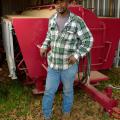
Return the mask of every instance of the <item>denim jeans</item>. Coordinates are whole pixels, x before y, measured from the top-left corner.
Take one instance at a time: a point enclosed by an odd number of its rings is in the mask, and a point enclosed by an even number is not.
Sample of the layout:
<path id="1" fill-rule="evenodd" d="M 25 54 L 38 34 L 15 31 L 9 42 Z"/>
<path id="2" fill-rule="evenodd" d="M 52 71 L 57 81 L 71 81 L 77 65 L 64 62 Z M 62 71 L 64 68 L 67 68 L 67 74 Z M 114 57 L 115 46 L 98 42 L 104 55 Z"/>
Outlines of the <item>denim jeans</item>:
<path id="1" fill-rule="evenodd" d="M 73 90 L 73 85 L 75 77 L 75 75 L 78 69 L 77 66 L 79 65 L 75 64 L 73 65 L 69 68 L 65 70 L 55 70 L 49 67 L 48 66 L 48 71 L 47 75 L 46 82 L 45 90 L 42 102 L 42 110 L 45 118 L 47 118 L 51 117 L 52 111 L 53 102 L 55 94 L 58 88 L 60 81 L 62 82 L 63 86 L 63 94 L 62 111 L 65 112 L 70 112 L 71 110 L 71 109 L 73 102 L 73 97 L 74 99 L 73 95 L 74 91 Z"/>

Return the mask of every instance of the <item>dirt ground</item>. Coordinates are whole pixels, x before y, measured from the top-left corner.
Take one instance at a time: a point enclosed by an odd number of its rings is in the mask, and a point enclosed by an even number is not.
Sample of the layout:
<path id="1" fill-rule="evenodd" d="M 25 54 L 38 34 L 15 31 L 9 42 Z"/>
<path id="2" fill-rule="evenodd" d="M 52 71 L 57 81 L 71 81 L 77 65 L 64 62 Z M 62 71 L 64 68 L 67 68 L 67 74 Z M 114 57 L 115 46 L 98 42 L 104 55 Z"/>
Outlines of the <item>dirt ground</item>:
<path id="1" fill-rule="evenodd" d="M 3 65 L 3 69 L 4 70 L 0 71 L 0 89 L 2 92 L 0 90 L 0 94 L 2 93 L 2 95 L 0 95 L 1 98 L 3 97 L 4 98 L 3 101 L 0 101 L 0 120 L 41 120 L 42 111 L 41 110 L 42 95 L 33 95 L 31 91 L 32 87 L 32 86 L 27 87 L 19 84 L 20 83 L 13 80 L 11 80 L 8 76 L 8 69 L 6 63 Z M 71 114 L 71 119 L 69 120 L 117 120 L 117 119 L 109 117 L 108 113 L 106 113 L 103 109 L 97 102 L 92 100 L 92 98 L 91 98 L 78 87 L 76 89 L 75 87 L 74 103 Z M 116 69 L 117 68 L 113 68 L 113 69 L 105 71 L 102 71 L 102 72 L 110 77 L 110 79 L 109 81 L 103 82 L 97 87 L 100 91 L 101 90 L 109 84 L 120 86 L 120 68 Z M 61 109 L 62 96 L 61 91 L 58 91 L 55 98 L 53 109 L 53 120 L 61 120 L 62 113 L 61 111 L 62 107 Z M 115 90 L 114 88 L 113 93 L 113 98 L 120 100 L 120 90 Z M 11 104 L 16 103 L 15 107 Z M 24 91 L 22 92 L 19 94 L 20 91 Z M 120 108 L 120 104 L 119 102 L 119 106 Z M 5 97 L 6 95 L 7 97 L 7 98 Z M 11 105 L 10 106 L 10 107 L 7 106 Z M 14 91 L 9 91 L 12 90 Z"/>

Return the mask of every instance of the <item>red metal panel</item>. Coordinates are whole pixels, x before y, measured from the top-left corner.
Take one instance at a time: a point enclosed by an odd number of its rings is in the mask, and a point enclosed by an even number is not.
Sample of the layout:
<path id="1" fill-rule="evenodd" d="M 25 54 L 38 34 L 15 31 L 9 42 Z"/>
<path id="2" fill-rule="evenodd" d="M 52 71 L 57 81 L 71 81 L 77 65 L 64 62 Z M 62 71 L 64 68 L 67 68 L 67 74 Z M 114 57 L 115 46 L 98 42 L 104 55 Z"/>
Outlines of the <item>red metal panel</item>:
<path id="1" fill-rule="evenodd" d="M 98 18 L 90 11 L 83 8 L 79 6 L 73 7 L 73 6 L 69 8 L 71 11 L 80 16 L 85 20 L 93 35 L 94 39 L 94 44 L 91 52 L 92 58 L 92 70 L 96 70 L 107 69 L 111 68 L 113 61 L 115 53 L 115 49 L 117 48 L 118 41 L 120 37 L 120 19 L 102 18 Z M 46 72 L 42 69 L 41 64 L 43 63 L 43 59 L 40 57 L 38 48 L 36 46 L 37 44 L 41 44 L 44 40 L 46 36 L 46 34 L 48 27 L 48 19 L 40 18 L 13 18 L 13 24 L 16 34 L 24 60 L 28 70 L 28 76 L 33 79 L 36 79 L 40 77 L 45 76 Z"/>
<path id="2" fill-rule="evenodd" d="M 97 18 L 96 15 L 89 10 L 83 8 L 79 6 L 73 7 L 75 6 L 71 6 L 69 9 L 74 13 L 83 18 L 87 25 L 90 29 L 93 35 L 94 39 L 94 43 L 93 48 L 91 53 L 92 57 L 92 69 L 95 70 L 107 69 L 111 68 L 114 59 L 115 51 L 118 45 L 118 42 L 120 38 L 120 19 L 110 18 Z"/>
<path id="3" fill-rule="evenodd" d="M 101 68 L 102 69 L 108 69 L 112 67 L 110 66 L 112 66 L 115 55 L 115 50 L 117 49 L 119 40 L 120 40 L 120 19 L 114 18 L 99 18 L 100 21 L 104 22 L 104 23 L 106 27 L 106 34 L 105 41 L 108 41 L 112 43 L 111 46 L 111 48 L 108 55 L 107 58 L 107 60 L 106 60 Z M 103 52 L 104 55 L 106 55 L 108 54 L 106 53 L 105 53 L 107 48 L 105 48 Z M 103 56 L 105 57 L 107 56 L 105 56 Z"/>
<path id="4" fill-rule="evenodd" d="M 16 34 L 21 51 L 22 54 L 26 65 L 28 70 L 29 77 L 32 78 L 37 78 L 41 76 L 44 76 L 45 71 L 42 69 L 41 64 L 42 62 L 43 64 L 43 60 L 40 56 L 40 54 L 38 48 L 36 46 L 37 44 L 41 44 L 44 41 L 48 27 L 48 19 L 43 19 L 35 18 L 37 19 L 31 18 L 18 18 L 20 19 L 15 19 L 13 20 L 13 24 Z"/>
<path id="5" fill-rule="evenodd" d="M 100 21 L 95 14 L 91 11 L 82 7 L 83 6 L 76 5 L 78 6 L 70 6 L 69 9 L 70 11 L 79 16 L 83 18 L 89 28 L 99 28 L 100 26 Z"/>

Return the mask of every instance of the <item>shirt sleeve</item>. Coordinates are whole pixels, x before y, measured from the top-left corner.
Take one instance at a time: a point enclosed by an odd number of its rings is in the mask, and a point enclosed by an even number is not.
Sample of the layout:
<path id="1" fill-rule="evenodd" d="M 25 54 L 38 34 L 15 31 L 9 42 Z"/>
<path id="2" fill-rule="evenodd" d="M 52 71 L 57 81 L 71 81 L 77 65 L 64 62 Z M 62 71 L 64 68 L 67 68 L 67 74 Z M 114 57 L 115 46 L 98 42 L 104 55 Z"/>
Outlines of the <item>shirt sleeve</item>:
<path id="1" fill-rule="evenodd" d="M 79 19 L 77 22 L 77 30 L 76 35 L 77 33 L 77 38 L 78 44 L 77 45 L 77 49 L 74 55 L 75 58 L 78 59 L 80 58 L 78 57 L 84 57 L 86 54 L 87 53 L 90 51 L 93 44 L 93 37 L 89 29 L 85 23 L 82 19 Z"/>
<path id="2" fill-rule="evenodd" d="M 51 29 L 50 31 L 51 28 L 50 21 L 49 19 L 48 30 L 45 40 L 42 45 L 41 48 L 47 49 L 50 45 L 51 39 Z"/>

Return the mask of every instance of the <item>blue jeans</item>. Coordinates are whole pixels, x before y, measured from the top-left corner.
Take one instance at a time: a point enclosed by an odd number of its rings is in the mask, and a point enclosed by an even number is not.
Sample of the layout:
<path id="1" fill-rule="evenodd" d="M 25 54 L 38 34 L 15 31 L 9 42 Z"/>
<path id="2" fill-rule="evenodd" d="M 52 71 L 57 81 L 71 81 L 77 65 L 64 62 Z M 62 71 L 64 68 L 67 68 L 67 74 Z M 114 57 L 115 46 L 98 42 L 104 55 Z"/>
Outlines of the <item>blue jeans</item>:
<path id="1" fill-rule="evenodd" d="M 55 70 L 49 67 L 48 66 L 48 71 L 47 75 L 46 82 L 45 90 L 42 102 L 42 110 L 45 118 L 47 118 L 51 117 L 52 111 L 53 102 L 55 94 L 58 88 L 60 81 L 62 82 L 63 86 L 63 94 L 62 111 L 65 112 L 70 112 L 71 110 L 71 109 L 73 102 L 73 91 L 74 93 L 73 89 L 73 85 L 75 77 L 75 75 L 78 69 L 77 66 L 79 65 L 75 64 L 73 65 L 69 68 L 65 70 Z"/>

